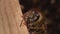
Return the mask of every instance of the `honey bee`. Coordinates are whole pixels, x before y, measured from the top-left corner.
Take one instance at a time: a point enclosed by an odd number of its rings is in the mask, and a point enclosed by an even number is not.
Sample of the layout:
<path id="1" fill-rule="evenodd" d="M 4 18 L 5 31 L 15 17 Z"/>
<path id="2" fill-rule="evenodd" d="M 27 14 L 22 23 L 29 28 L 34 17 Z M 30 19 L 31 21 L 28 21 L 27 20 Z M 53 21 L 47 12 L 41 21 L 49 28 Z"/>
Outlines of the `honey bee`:
<path id="1" fill-rule="evenodd" d="M 41 8 L 33 8 L 30 10 L 27 11 L 29 12 L 24 13 L 24 18 L 26 22 L 28 30 L 29 30 L 30 34 L 46 34 L 47 33 L 46 28 L 46 26 L 44 22 L 45 18 L 44 15 L 40 9 Z"/>

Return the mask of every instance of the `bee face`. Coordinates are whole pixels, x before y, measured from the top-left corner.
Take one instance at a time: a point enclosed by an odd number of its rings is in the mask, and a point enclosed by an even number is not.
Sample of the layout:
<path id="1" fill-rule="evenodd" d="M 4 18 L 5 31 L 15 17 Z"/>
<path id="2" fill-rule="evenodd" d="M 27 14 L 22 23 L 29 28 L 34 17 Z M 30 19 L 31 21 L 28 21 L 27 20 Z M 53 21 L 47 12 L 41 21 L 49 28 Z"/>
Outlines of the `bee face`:
<path id="1" fill-rule="evenodd" d="M 43 17 L 41 12 L 39 11 L 41 10 L 36 9 L 32 9 L 30 10 L 24 14 L 26 22 L 27 21 L 29 21 L 29 23 L 34 22 L 40 19 L 40 21 Z"/>
<path id="2" fill-rule="evenodd" d="M 23 15 L 25 16 L 25 19 L 27 23 L 27 27 L 28 27 L 29 31 L 33 30 L 35 32 L 35 31 L 42 30 L 40 29 L 40 25 L 42 27 L 41 24 L 43 23 L 41 21 L 43 21 L 44 20 L 44 17 L 40 9 L 37 9 L 35 8 L 30 10 Z M 42 28 L 42 29 L 44 29 Z"/>

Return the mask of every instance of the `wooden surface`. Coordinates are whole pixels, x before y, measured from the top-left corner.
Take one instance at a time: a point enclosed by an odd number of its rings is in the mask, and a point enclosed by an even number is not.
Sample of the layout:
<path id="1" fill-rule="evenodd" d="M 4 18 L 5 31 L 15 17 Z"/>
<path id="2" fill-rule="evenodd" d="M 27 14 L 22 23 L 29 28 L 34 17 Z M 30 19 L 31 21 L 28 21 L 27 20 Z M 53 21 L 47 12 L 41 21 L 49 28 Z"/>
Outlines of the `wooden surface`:
<path id="1" fill-rule="evenodd" d="M 22 13 L 19 5 L 18 0 L 0 0 L 0 34 L 28 34 L 28 29 L 27 31 L 26 25 L 23 24 L 26 22 L 22 22 L 21 28 L 20 26 L 22 19 L 21 15 L 22 17 Z"/>

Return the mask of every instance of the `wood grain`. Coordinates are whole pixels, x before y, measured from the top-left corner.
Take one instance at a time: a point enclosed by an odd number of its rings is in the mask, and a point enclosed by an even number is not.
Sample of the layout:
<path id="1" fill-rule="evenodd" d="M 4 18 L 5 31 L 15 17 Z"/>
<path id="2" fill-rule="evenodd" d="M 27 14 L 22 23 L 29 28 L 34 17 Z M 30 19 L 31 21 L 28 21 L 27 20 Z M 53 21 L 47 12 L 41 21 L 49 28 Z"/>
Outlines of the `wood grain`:
<path id="1" fill-rule="evenodd" d="M 23 16 L 23 14 L 22 14 L 20 6 L 18 0 L 0 0 L 0 34 L 29 34 L 27 28 L 25 27 L 27 26 L 23 24 L 25 23 L 23 20 L 22 25 L 20 28 L 21 21 L 24 19 L 20 16 Z"/>

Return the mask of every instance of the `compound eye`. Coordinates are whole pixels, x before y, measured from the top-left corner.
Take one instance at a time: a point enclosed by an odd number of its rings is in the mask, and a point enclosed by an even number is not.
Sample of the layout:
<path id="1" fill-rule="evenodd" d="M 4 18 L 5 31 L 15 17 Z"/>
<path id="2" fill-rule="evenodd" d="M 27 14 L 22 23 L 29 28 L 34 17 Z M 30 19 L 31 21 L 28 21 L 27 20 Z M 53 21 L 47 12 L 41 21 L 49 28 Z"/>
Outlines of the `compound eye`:
<path id="1" fill-rule="evenodd" d="M 38 11 L 34 11 L 33 9 L 32 13 L 36 16 L 39 16 L 39 12 Z"/>
<path id="2" fill-rule="evenodd" d="M 32 15 L 28 16 L 27 22 L 29 19 L 29 23 L 32 22 L 30 23 L 37 21 L 40 17 L 39 13 L 37 12 L 36 14 L 35 11 L 31 12 L 34 13 Z"/>

